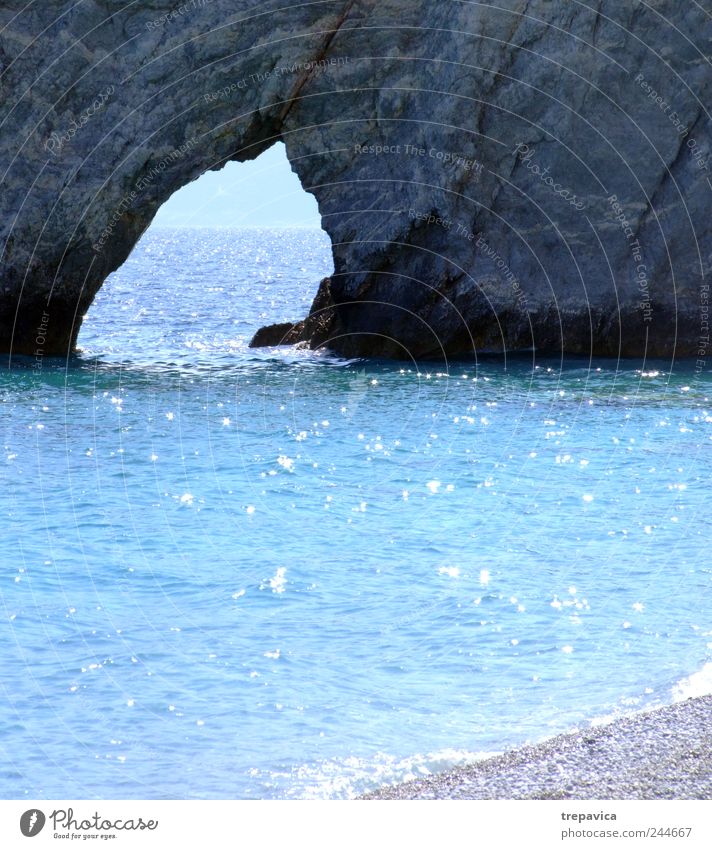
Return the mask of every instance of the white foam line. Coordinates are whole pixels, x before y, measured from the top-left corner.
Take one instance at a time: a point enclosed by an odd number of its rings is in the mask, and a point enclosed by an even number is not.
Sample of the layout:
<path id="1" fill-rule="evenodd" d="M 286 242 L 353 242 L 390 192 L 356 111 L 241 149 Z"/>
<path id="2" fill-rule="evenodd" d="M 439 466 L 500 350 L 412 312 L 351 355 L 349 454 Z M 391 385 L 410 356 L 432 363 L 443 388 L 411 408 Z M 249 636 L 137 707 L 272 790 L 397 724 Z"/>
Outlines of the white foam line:
<path id="1" fill-rule="evenodd" d="M 712 662 L 708 662 L 702 669 L 683 679 L 672 687 L 673 702 L 677 703 L 690 698 L 694 698 L 712 694 Z"/>

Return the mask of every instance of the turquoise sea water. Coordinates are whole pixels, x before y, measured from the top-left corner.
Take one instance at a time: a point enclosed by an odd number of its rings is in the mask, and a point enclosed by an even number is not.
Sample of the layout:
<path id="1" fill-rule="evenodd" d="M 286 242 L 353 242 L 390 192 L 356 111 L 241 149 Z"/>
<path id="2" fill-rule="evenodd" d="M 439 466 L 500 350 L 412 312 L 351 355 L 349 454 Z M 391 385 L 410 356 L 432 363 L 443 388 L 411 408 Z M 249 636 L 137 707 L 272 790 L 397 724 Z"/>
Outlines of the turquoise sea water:
<path id="1" fill-rule="evenodd" d="M 709 489 L 712 464 L 712 385 L 685 364 L 538 360 L 525 357 L 442 364 L 355 362 L 293 349 L 251 351 L 245 346 L 257 326 L 306 314 L 318 279 L 331 271 L 327 237 L 316 231 L 152 230 L 100 293 L 79 336 L 83 352 L 70 362 L 46 360 L 40 372 L 22 359 L 0 372 L 3 495 L 0 524 L 0 785 L 4 798 L 186 798 L 343 797 L 610 716 L 670 701 L 707 687 L 712 651 Z"/>

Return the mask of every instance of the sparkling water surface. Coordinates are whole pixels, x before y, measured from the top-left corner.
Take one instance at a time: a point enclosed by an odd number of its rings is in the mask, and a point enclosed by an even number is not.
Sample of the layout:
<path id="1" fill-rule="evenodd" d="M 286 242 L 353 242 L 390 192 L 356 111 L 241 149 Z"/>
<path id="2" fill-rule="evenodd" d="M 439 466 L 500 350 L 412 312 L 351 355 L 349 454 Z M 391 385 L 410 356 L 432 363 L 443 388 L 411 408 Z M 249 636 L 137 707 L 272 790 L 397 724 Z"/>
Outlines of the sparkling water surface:
<path id="1" fill-rule="evenodd" d="M 80 334 L 81 353 L 71 361 L 17 359 L 0 373 L 2 428 L 0 784 L 4 798 L 341 798 L 595 721 L 708 690 L 712 652 L 709 492 L 712 457 L 712 386 L 688 364 L 483 358 L 442 364 L 349 361 L 297 349 L 249 350 L 246 343 L 261 324 L 304 316 L 321 277 L 332 271 L 328 239 L 318 230 L 151 230 L 99 293 Z"/>

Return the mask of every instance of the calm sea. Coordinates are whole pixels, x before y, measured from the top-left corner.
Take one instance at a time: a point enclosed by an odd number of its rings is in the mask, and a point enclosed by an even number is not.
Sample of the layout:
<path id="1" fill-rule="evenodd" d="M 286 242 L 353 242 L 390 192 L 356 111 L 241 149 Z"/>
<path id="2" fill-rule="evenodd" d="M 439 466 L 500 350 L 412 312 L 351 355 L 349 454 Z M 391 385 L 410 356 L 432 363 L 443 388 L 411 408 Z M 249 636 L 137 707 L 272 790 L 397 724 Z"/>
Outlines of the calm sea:
<path id="1" fill-rule="evenodd" d="M 544 360 L 494 359 L 436 365 L 351 361 L 293 349 L 250 351 L 246 342 L 261 324 L 304 316 L 320 278 L 331 270 L 328 240 L 320 231 L 151 230 L 99 293 L 80 334 L 81 355 L 68 362 L 18 360 L 0 372 L 2 420 L 0 789 L 5 798 L 341 798 L 609 717 L 712 689 L 712 648 L 709 490 L 712 464 L 712 385 L 686 365 Z"/>

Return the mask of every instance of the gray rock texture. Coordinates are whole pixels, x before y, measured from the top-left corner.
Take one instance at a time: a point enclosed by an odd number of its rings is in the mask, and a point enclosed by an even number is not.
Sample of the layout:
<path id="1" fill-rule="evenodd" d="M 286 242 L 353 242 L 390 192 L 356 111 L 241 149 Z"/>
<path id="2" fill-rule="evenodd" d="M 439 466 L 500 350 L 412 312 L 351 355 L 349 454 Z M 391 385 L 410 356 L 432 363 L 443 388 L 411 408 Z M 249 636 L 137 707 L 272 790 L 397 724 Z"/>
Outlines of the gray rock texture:
<path id="1" fill-rule="evenodd" d="M 503 0 L 491 4 L 456 0 L 324 0 L 287 4 L 270 0 L 141 0 L 131 3 L 5 0 L 0 7 L 0 349 L 5 352 L 63 356 L 73 347 L 82 318 L 106 276 L 124 261 L 161 204 L 178 188 L 230 160 L 248 160 L 281 139 L 305 189 L 315 195 L 333 247 L 335 274 L 320 287 L 314 315 L 287 335 L 351 356 L 436 357 L 530 348 L 603 355 L 693 356 L 707 369 L 712 248 L 712 119 L 712 16 L 701 4 L 662 0 Z"/>

